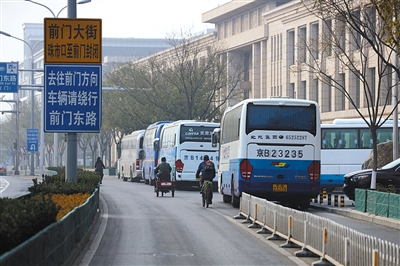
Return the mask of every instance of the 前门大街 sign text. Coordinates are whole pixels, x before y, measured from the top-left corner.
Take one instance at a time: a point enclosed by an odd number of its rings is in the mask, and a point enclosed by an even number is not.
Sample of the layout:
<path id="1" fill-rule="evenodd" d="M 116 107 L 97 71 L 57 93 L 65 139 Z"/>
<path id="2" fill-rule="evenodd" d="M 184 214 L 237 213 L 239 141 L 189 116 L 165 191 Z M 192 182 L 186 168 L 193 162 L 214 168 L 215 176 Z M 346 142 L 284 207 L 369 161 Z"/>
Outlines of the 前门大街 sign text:
<path id="1" fill-rule="evenodd" d="M 102 59 L 101 50 L 102 46 L 101 19 L 74 19 L 44 18 L 44 64 L 102 64 Z"/>

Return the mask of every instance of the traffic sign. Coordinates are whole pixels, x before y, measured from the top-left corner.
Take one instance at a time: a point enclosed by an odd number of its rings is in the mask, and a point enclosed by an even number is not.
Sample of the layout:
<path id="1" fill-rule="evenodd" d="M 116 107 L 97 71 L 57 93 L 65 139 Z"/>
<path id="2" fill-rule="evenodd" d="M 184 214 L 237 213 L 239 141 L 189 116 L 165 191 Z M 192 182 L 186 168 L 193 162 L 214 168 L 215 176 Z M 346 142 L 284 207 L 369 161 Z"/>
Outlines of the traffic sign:
<path id="1" fill-rule="evenodd" d="M 18 91 L 18 63 L 16 62 L 0 62 L 0 93 L 17 93 Z"/>
<path id="2" fill-rule="evenodd" d="M 79 63 L 88 64 L 102 64 L 102 38 L 101 19 L 80 19 L 71 18 L 67 19 L 51 18 L 44 18 L 44 64 L 51 64 L 57 63 L 64 64 L 75 64 Z"/>
<path id="3" fill-rule="evenodd" d="M 83 65 L 45 65 L 45 78 L 44 82 L 45 102 L 45 125 L 44 132 L 91 133 L 100 132 L 101 122 L 101 112 L 102 94 L 101 90 L 102 82 L 102 69 L 101 65 L 87 64 Z"/>
<path id="4" fill-rule="evenodd" d="M 27 131 L 27 151 L 30 152 L 38 152 L 38 129 L 36 128 L 28 128 Z"/>

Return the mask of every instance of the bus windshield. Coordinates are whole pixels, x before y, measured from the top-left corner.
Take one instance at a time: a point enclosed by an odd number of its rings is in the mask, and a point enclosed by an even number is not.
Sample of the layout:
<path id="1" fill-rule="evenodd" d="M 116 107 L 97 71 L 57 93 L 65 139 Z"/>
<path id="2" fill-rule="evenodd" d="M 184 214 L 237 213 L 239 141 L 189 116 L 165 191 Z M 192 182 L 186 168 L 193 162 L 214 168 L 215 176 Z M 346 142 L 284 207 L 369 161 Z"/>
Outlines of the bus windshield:
<path id="1" fill-rule="evenodd" d="M 309 131 L 314 137 L 317 133 L 316 120 L 316 114 L 317 110 L 315 105 L 303 106 L 291 106 L 287 105 L 283 106 L 259 105 L 249 104 L 248 105 L 246 123 L 246 135 L 255 130 L 273 130 L 296 131 Z"/>
<path id="2" fill-rule="evenodd" d="M 180 144 L 184 143 L 185 142 L 210 142 L 211 144 L 211 135 L 215 127 L 210 127 L 200 126 L 202 127 L 196 126 L 186 126 L 182 125 L 181 127 L 180 136 Z"/>

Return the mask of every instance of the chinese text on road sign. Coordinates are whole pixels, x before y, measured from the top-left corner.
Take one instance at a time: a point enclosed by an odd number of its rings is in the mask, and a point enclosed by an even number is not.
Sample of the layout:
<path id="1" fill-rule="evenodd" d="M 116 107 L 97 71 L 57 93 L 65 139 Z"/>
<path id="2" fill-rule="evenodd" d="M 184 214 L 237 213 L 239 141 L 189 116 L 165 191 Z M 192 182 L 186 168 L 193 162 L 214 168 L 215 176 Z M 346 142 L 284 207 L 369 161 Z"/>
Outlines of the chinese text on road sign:
<path id="1" fill-rule="evenodd" d="M 58 63 L 77 63 L 100 64 L 102 63 L 101 49 L 102 45 L 101 23 L 101 19 L 70 19 L 44 18 L 45 43 L 44 48 L 45 64 Z"/>
<path id="2" fill-rule="evenodd" d="M 27 146 L 28 152 L 37 152 L 38 150 L 38 129 L 36 128 L 28 128 L 27 131 Z"/>
<path id="3" fill-rule="evenodd" d="M 101 65 L 45 65 L 45 132 L 99 132 L 101 124 L 101 87 L 102 83 L 101 70 Z"/>
<path id="4" fill-rule="evenodd" d="M 18 91 L 18 63 L 16 62 L 0 62 L 0 92 L 3 93 L 17 93 Z"/>

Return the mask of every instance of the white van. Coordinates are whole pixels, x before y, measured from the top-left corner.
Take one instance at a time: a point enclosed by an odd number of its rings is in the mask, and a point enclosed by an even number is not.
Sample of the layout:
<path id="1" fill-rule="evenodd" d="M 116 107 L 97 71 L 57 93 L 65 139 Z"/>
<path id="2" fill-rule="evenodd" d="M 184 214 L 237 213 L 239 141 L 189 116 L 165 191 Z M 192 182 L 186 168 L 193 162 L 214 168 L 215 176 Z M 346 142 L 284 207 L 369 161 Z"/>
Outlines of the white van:
<path id="1" fill-rule="evenodd" d="M 119 172 L 121 177 L 123 181 L 140 182 L 142 178 L 142 173 L 143 151 L 143 141 L 145 130 L 137 130 L 128 135 L 123 137 L 121 143 L 121 154 L 119 166 Z"/>

